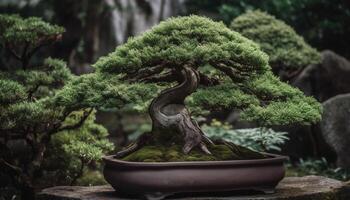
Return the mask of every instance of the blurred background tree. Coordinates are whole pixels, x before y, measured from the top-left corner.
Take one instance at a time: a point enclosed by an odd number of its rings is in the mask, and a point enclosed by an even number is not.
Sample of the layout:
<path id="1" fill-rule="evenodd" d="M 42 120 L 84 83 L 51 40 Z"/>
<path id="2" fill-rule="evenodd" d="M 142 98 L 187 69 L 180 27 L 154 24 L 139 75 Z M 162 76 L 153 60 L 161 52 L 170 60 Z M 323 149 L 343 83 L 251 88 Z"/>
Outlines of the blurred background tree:
<path id="1" fill-rule="evenodd" d="M 183 0 L 167 1 L 157 0 L 147 1 L 143 0 L 137 1 L 128 1 L 124 4 L 119 1 L 109 0 L 101 1 L 95 0 L 89 1 L 85 0 L 81 1 L 67 0 L 60 1 L 56 0 L 0 0 L 0 12 L 13 13 L 19 13 L 23 16 L 39 16 L 50 22 L 60 24 L 66 28 L 67 41 L 59 45 L 60 49 L 56 49 L 57 55 L 52 55 L 65 59 L 70 57 L 76 59 L 80 62 L 84 62 L 95 61 L 96 57 L 103 55 L 114 49 L 117 44 L 123 43 L 128 36 L 138 34 L 161 20 L 173 15 L 194 14 L 206 15 L 218 20 L 222 20 L 228 25 L 236 17 L 242 14 L 248 10 L 254 10 L 259 9 L 277 17 L 276 18 L 284 21 L 295 29 L 297 33 L 304 37 L 308 43 L 320 50 L 325 49 L 330 49 L 346 57 L 350 57 L 350 50 L 346 47 L 350 42 L 350 38 L 346 36 L 350 35 L 350 27 L 346 25 L 350 23 L 350 2 L 346 0 L 268 0 L 264 1 L 246 0 L 218 0 L 214 1 L 206 0 Z M 97 46 L 99 52 L 93 56 Z M 125 14 L 130 12 L 126 11 L 136 11 L 132 14 Z M 135 18 L 139 19 L 139 23 L 136 22 Z M 81 68 L 79 72 L 84 72 Z"/>
<path id="2" fill-rule="evenodd" d="M 137 35 L 166 18 L 181 13 L 183 5 L 182 0 L 169 1 L 165 0 L 156 0 L 148 1 L 144 0 L 132 1 L 104 0 L 84 0 L 80 1 L 70 0 L 0 0 L 0 12 L 13 13 L 18 13 L 22 16 L 26 17 L 31 16 L 39 16 L 49 22 L 61 25 L 67 30 L 63 35 L 64 40 L 60 43 L 55 45 L 51 52 L 45 52 L 48 54 L 68 61 L 68 65 L 74 73 L 79 74 L 91 71 L 90 64 L 95 62 L 97 58 L 110 52 L 118 45 L 125 42 L 129 36 Z"/>
<path id="3" fill-rule="evenodd" d="M 55 171 L 65 177 L 73 176 L 69 182 L 73 184 L 83 175 L 85 167 L 92 163 L 100 160 L 103 154 L 113 150 L 113 145 L 106 138 L 108 134 L 104 127 L 95 123 L 95 117 L 94 106 L 82 107 L 77 104 L 64 106 L 54 103 L 55 96 L 65 84 L 76 78 L 69 70 L 63 60 L 49 58 L 45 59 L 43 64 L 38 65 L 31 62 L 31 58 L 41 49 L 60 40 L 65 28 L 47 23 L 36 17 L 22 18 L 17 15 L 0 15 L 0 39 L 3 52 L 2 58 L 7 62 L 0 67 L 0 153 L 0 177 L 4 186 L 12 186 L 19 190 L 21 196 L 27 199 L 34 199 L 35 191 L 39 188 L 57 184 L 54 180 L 45 175 L 50 171 Z M 45 166 L 44 162 L 51 158 L 51 167 Z M 76 164 L 71 162 L 78 162 L 79 167 L 75 167 Z M 65 167 L 55 164 L 62 163 Z"/>
<path id="4" fill-rule="evenodd" d="M 255 11 L 249 11 L 235 18 L 230 24 L 230 28 L 240 33 L 244 36 L 259 44 L 263 51 L 269 55 L 269 63 L 274 73 L 280 76 L 281 79 L 285 81 L 289 81 L 296 76 L 306 67 L 312 64 L 319 64 L 321 61 L 321 57 L 318 51 L 313 48 L 306 43 L 303 38 L 296 33 L 293 28 L 289 26 L 282 21 L 277 19 L 273 16 L 261 11 L 257 10 Z"/>
<path id="5" fill-rule="evenodd" d="M 333 1 L 327 0 L 267 0 L 263 1 L 249 0 L 220 0 L 216 1 L 204 0 L 189 0 L 187 2 L 188 12 L 209 15 L 228 24 L 235 18 L 248 10 L 254 10 L 259 9 L 275 16 L 290 25 L 312 45 L 318 49 L 330 49 L 338 53 L 347 57 L 350 57 L 350 50 L 346 45 L 350 43 L 350 39 L 348 36 L 350 33 L 350 27 L 346 25 L 350 23 L 350 2 L 346 0 L 337 0 Z"/>

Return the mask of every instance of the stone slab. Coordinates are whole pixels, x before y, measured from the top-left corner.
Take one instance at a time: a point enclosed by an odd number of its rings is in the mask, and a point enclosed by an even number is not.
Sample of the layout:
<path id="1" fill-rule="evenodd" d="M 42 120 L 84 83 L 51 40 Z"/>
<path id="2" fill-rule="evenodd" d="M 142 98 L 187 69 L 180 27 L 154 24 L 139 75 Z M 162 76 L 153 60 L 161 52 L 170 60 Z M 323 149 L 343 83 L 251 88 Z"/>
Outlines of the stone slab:
<path id="1" fill-rule="evenodd" d="M 252 194 L 252 192 L 242 191 L 209 193 L 193 194 L 184 194 L 172 196 L 166 199 L 206 200 L 350 200 L 350 183 L 345 183 L 340 181 L 319 176 L 305 176 L 303 177 L 288 177 L 281 181 L 279 185 L 278 185 L 274 194 Z M 140 199 L 136 197 L 127 197 L 119 195 L 110 185 L 105 185 L 103 186 L 82 187 L 78 186 L 60 186 L 44 189 L 38 196 L 38 200 L 119 200 Z"/>

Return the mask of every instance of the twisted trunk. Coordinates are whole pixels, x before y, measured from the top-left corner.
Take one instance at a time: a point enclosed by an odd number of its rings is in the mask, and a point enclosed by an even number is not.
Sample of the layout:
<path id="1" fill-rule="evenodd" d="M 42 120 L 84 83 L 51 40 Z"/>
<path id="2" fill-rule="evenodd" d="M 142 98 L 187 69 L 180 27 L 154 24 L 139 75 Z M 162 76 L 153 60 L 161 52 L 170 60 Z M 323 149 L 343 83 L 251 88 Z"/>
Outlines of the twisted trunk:
<path id="1" fill-rule="evenodd" d="M 200 75 L 194 68 L 184 66 L 181 71 L 180 74 L 182 82 L 178 85 L 167 89 L 161 92 L 161 94 L 153 100 L 149 108 L 149 113 L 152 120 L 152 134 L 147 133 L 142 135 L 137 141 L 123 150 L 118 152 L 114 157 L 121 158 L 131 153 L 136 151 L 146 144 L 152 141 L 155 143 L 163 141 L 159 137 L 171 134 L 181 134 L 184 139 L 183 153 L 188 154 L 193 148 L 198 147 L 207 154 L 211 154 L 206 145 L 206 143 L 214 144 L 211 140 L 205 136 L 195 120 L 192 119 L 189 112 L 185 106 L 184 99 L 196 90 L 200 81 Z"/>
<path id="2" fill-rule="evenodd" d="M 210 153 L 206 146 L 204 141 L 210 141 L 204 135 L 197 123 L 191 119 L 189 112 L 185 106 L 184 103 L 185 98 L 196 90 L 198 86 L 200 80 L 198 72 L 194 69 L 189 67 L 184 67 L 182 71 L 181 70 L 182 83 L 174 87 L 165 90 L 161 92 L 159 96 L 153 100 L 150 106 L 149 111 L 153 124 L 152 133 L 167 134 L 167 132 L 175 132 L 184 136 L 184 143 L 183 152 L 187 154 L 191 151 L 194 147 L 199 146 L 205 153 L 210 154 Z"/>

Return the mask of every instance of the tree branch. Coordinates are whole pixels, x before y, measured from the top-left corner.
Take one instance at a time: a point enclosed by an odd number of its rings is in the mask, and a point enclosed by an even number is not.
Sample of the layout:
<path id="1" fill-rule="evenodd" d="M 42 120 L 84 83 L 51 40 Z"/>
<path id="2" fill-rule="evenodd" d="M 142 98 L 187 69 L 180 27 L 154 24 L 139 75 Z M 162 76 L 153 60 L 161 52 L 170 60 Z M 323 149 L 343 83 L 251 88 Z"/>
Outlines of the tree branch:
<path id="1" fill-rule="evenodd" d="M 238 71 L 235 71 L 233 68 L 229 67 L 226 65 L 222 63 L 216 64 L 218 63 L 210 63 L 212 66 L 218 69 L 223 72 L 228 76 L 230 77 L 233 82 L 240 82 L 245 79 L 243 78 L 245 77 L 240 76 Z"/>
<path id="2" fill-rule="evenodd" d="M 200 72 L 198 72 L 199 74 L 200 80 L 199 84 L 206 86 L 212 86 L 217 85 L 219 84 L 219 80 L 217 78 L 211 77 L 208 76 Z"/>
<path id="3" fill-rule="evenodd" d="M 21 58 L 24 58 L 26 56 L 29 45 L 29 44 L 30 43 L 26 42 L 24 47 L 23 48 Z"/>
<path id="4" fill-rule="evenodd" d="M 6 44 L 5 45 L 6 48 L 13 57 L 20 61 L 21 59 L 21 57 L 12 49 L 8 43 Z"/>
<path id="5" fill-rule="evenodd" d="M 166 63 L 164 62 L 160 64 L 153 67 L 143 68 L 139 69 L 137 72 L 130 74 L 128 74 L 121 79 L 123 80 L 130 80 L 131 82 L 140 81 L 140 80 L 162 72 L 164 70 L 165 66 Z"/>
<path id="6" fill-rule="evenodd" d="M 24 47 L 22 51 L 22 54 L 21 59 L 23 71 L 24 69 L 25 71 L 28 65 L 29 59 L 27 56 L 27 52 L 29 47 L 29 43 L 27 42 L 26 42 Z"/>
<path id="7" fill-rule="evenodd" d="M 87 111 L 84 111 L 84 115 L 83 116 L 79 121 L 79 122 L 73 125 L 70 125 L 62 127 L 58 129 L 57 130 L 56 132 L 64 131 L 69 130 L 73 130 L 79 128 L 85 121 L 92 112 L 93 110 L 93 108 L 90 109 L 90 110 L 86 112 Z"/>
<path id="8" fill-rule="evenodd" d="M 61 40 L 62 36 L 62 34 L 57 34 L 59 35 L 54 35 L 48 38 L 45 38 L 39 41 L 42 42 L 42 43 L 33 48 L 28 54 L 26 54 L 27 59 L 29 59 L 40 49 L 45 46 L 48 46 L 60 40 Z M 42 41 L 47 41 L 45 42 Z"/>
<path id="9" fill-rule="evenodd" d="M 227 61 L 223 61 L 226 65 L 229 64 L 227 65 L 236 66 L 234 67 L 239 69 L 239 71 L 244 72 L 249 72 L 251 71 L 251 67 L 248 66 L 250 65 L 247 65 L 233 61 L 234 60 L 225 60 Z"/>
<path id="10" fill-rule="evenodd" d="M 148 83 L 152 83 L 167 82 L 172 82 L 177 80 L 177 76 L 171 71 L 163 74 L 158 74 L 140 79 L 140 81 Z"/>
<path id="11" fill-rule="evenodd" d="M 33 95 L 38 89 L 41 85 L 39 84 L 37 84 L 32 90 L 28 91 L 28 100 L 31 100 L 32 99 Z"/>
<path id="12" fill-rule="evenodd" d="M 51 44 L 49 43 L 44 43 L 46 44 L 41 44 L 35 47 L 27 54 L 26 55 L 27 59 L 29 59 L 40 49 L 45 46 L 47 46 Z"/>
<path id="13" fill-rule="evenodd" d="M 12 173 L 17 174 L 17 175 L 22 173 L 22 169 L 16 166 L 11 164 L 4 160 L 5 159 L 0 158 L 0 165 L 2 169 L 3 167 L 6 171 L 6 169 Z"/>

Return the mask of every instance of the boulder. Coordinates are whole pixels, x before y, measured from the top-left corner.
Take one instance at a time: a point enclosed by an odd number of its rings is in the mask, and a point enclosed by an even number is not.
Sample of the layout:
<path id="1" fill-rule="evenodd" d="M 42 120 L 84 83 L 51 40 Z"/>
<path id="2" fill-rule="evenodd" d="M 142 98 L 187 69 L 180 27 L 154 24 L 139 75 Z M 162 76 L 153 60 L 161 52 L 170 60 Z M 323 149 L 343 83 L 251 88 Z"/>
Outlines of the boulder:
<path id="1" fill-rule="evenodd" d="M 324 111 L 322 119 L 320 123 L 320 127 L 322 135 L 327 143 L 331 146 L 336 153 L 337 157 L 337 164 L 339 167 L 350 168 L 350 94 L 346 94 L 344 95 L 339 95 L 332 98 L 323 103 Z"/>
<path id="2" fill-rule="evenodd" d="M 322 102 L 330 98 L 339 94 L 350 93 L 350 62 L 344 58 L 329 50 L 322 51 L 322 63 L 315 65 L 311 65 L 305 68 L 295 79 L 291 81 L 291 84 L 301 89 L 305 94 L 313 96 Z"/>
<path id="3" fill-rule="evenodd" d="M 195 195 L 191 194 L 175 195 L 177 196 L 168 197 L 168 199 L 199 200 L 275 200 L 325 200 L 323 199 L 332 200 L 350 200 L 350 185 L 340 181 L 319 176 L 306 176 L 304 177 L 288 177 L 281 181 L 276 189 L 276 193 L 272 194 L 257 194 L 237 192 L 222 192 L 215 194 L 214 193 L 200 194 Z M 61 186 L 44 189 L 38 196 L 38 200 L 117 200 L 138 199 L 135 197 L 127 197 L 118 195 L 111 186 L 106 185 L 104 186 L 81 187 L 79 186 Z"/>
<path id="4" fill-rule="evenodd" d="M 342 94 L 350 93 L 350 62 L 343 57 L 329 50 L 326 50 L 321 53 L 322 61 L 320 64 L 310 65 L 302 70 L 293 80 L 290 80 L 290 84 L 299 88 L 307 95 L 315 97 L 318 101 L 323 102 L 337 95 Z M 317 125 L 309 126 L 295 126 L 284 128 L 281 130 L 289 132 L 290 139 L 283 148 L 284 152 L 293 158 L 308 157 L 312 156 L 321 157 L 326 157 L 328 161 L 333 162 L 336 154 L 332 148 L 321 133 L 319 122 Z"/>

